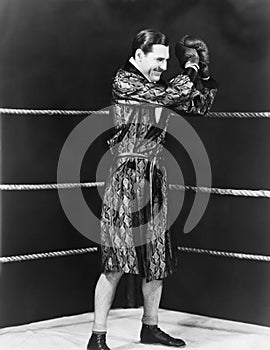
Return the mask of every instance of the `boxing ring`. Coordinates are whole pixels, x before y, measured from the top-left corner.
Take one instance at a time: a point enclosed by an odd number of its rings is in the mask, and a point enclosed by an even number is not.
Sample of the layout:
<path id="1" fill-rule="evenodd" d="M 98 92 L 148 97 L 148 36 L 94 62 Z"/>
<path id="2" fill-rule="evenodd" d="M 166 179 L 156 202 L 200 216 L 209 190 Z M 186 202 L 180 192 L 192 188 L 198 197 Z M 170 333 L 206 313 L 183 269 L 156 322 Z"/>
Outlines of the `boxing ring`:
<path id="1" fill-rule="evenodd" d="M 181 335 L 187 342 L 189 349 L 236 349 L 245 350 L 252 349 L 265 350 L 270 348 L 270 329 L 267 327 L 192 314 L 160 309 L 160 325 L 173 336 Z M 18 326 L 13 326 L 0 329 L 0 348 L 7 350 L 31 350 L 35 348 L 44 349 L 81 349 L 85 347 L 93 319 L 93 313 L 86 313 L 79 315 L 64 317 Z M 115 309 L 111 310 L 108 322 L 108 343 L 114 349 L 136 349 L 151 348 L 138 342 L 138 337 L 140 322 L 141 308 L 135 309 Z M 241 189 L 208 187 L 200 187 L 188 185 L 169 183 L 169 191 L 184 191 L 206 193 L 211 195 L 253 198 L 270 198 L 270 189 Z M 0 264 L 16 263 L 44 259 L 58 258 L 68 256 L 87 254 L 95 254 L 99 249 L 95 246 L 79 248 L 5 256 L 0 256 Z M 32 191 L 55 190 L 71 190 L 75 188 L 82 188 L 103 187 L 105 182 L 84 182 L 80 183 L 55 183 L 33 184 L 0 184 L 0 191 Z M 208 255 L 214 258 L 222 257 L 230 259 L 254 261 L 263 263 L 270 262 L 270 255 L 218 250 L 182 246 L 178 246 L 179 253 Z M 34 115 L 39 116 L 72 116 L 83 115 L 87 116 L 93 113 L 107 114 L 106 111 L 46 110 L 0 108 L 1 116 L 10 117 Z M 211 112 L 202 118 L 229 118 L 246 119 L 251 118 L 266 119 L 270 118 L 270 112 Z M 153 349 L 163 348 L 160 346 L 153 346 Z M 125 324 L 125 332 L 122 331 Z"/>
<path id="2" fill-rule="evenodd" d="M 211 350 L 251 350 L 255 348 L 258 350 L 268 350 L 270 342 L 270 331 L 268 327 L 259 326 L 224 320 L 191 314 L 160 309 L 159 314 L 161 327 L 173 336 L 182 336 L 187 343 L 186 349 Z M 0 343 L 1 349 L 10 350 L 32 350 L 36 349 L 45 350 L 63 350 L 80 350 L 85 349 L 91 326 L 93 322 L 93 313 L 87 313 L 79 315 L 59 318 L 51 320 L 38 322 L 21 326 L 0 329 Z M 142 313 L 142 309 L 112 309 L 108 319 L 108 326 L 109 330 L 107 335 L 108 343 L 112 349 L 117 350 L 163 349 L 168 347 L 156 345 L 145 345 L 140 343 L 138 336 L 140 329 L 140 318 Z"/>

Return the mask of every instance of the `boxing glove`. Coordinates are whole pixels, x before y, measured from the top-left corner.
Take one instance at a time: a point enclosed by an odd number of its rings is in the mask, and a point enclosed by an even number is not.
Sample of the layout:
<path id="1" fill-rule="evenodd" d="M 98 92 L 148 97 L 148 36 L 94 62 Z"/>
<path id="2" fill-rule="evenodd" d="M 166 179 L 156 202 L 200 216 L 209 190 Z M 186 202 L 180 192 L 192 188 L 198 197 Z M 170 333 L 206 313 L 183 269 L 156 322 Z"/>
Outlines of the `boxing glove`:
<path id="1" fill-rule="evenodd" d="M 197 38 L 193 38 L 188 35 L 185 35 L 181 40 L 182 44 L 190 48 L 196 49 L 198 53 L 200 59 L 200 63 L 207 65 L 209 65 L 209 52 L 208 48 L 206 44 L 203 40 Z"/>
<path id="2" fill-rule="evenodd" d="M 199 65 L 200 69 L 199 72 L 199 76 L 204 79 L 209 77 L 210 76 L 209 69 L 209 52 L 208 48 L 206 44 L 203 40 L 197 38 L 193 38 L 188 35 L 185 35 L 181 40 L 182 43 L 188 47 L 196 49 L 198 53 L 199 57 Z"/>
<path id="3" fill-rule="evenodd" d="M 194 64 L 198 66 L 199 62 L 199 57 L 198 53 L 195 48 L 190 48 L 184 45 L 182 45 L 184 44 L 180 41 L 176 43 L 175 48 L 175 54 L 179 62 L 181 68 L 184 69 L 187 62 Z"/>

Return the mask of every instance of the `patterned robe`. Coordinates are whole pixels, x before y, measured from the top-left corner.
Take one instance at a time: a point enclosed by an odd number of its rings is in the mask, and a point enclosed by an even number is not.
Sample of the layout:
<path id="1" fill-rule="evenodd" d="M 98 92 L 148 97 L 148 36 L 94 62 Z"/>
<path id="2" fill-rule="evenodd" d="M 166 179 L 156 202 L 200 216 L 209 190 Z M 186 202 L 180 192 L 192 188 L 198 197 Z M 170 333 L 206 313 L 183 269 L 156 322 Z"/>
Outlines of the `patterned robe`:
<path id="1" fill-rule="evenodd" d="M 161 81 L 155 83 L 148 80 L 128 61 L 125 66 L 119 69 L 113 80 L 112 91 L 112 99 L 114 108 L 113 119 L 115 127 L 115 135 L 108 141 L 114 158 L 106 183 L 101 216 L 101 247 L 103 271 L 121 271 L 125 273 L 140 274 L 148 281 L 165 278 L 175 270 L 177 262 L 176 255 L 176 246 L 172 242 L 170 231 L 167 227 L 167 181 L 166 170 L 162 164 L 161 157 L 165 136 L 170 115 L 166 107 L 180 112 L 187 113 L 205 114 L 211 108 L 216 92 L 216 83 L 212 80 L 203 83 L 197 80 L 197 89 L 187 75 L 181 74 L 172 79 L 168 85 Z"/>

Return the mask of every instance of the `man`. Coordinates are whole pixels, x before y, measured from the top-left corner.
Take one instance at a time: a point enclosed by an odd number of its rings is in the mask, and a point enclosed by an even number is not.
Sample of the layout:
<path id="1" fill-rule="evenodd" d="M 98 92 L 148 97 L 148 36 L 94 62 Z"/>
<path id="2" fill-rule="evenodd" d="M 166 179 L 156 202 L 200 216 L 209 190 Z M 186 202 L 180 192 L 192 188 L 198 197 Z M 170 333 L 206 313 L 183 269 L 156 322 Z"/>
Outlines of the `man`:
<path id="1" fill-rule="evenodd" d="M 158 309 L 162 291 L 163 279 L 172 274 L 176 267 L 176 249 L 173 245 L 166 225 L 167 213 L 167 190 L 166 169 L 159 163 L 158 156 L 162 150 L 169 117 L 162 112 L 163 106 L 185 114 L 191 113 L 204 114 L 211 108 L 216 92 L 216 83 L 209 75 L 208 65 L 209 61 L 207 46 L 200 40 L 186 36 L 176 46 L 176 54 L 183 71 L 167 84 L 161 80 L 161 74 L 166 70 L 169 57 L 169 44 L 166 35 L 151 29 L 141 30 L 135 37 L 132 46 L 132 55 L 124 67 L 120 68 L 114 78 L 112 88 L 112 98 L 114 106 L 114 121 L 116 132 L 109 142 L 114 159 L 105 188 L 101 220 L 101 243 L 103 270 L 97 283 L 95 293 L 95 315 L 92 335 L 87 346 L 87 350 L 109 350 L 106 341 L 106 323 L 117 285 L 123 273 L 141 274 L 143 278 L 142 283 L 142 290 L 144 301 L 144 308 L 140 338 L 142 344 L 160 344 L 177 347 L 185 347 L 185 342 L 181 339 L 173 338 L 158 328 Z"/>

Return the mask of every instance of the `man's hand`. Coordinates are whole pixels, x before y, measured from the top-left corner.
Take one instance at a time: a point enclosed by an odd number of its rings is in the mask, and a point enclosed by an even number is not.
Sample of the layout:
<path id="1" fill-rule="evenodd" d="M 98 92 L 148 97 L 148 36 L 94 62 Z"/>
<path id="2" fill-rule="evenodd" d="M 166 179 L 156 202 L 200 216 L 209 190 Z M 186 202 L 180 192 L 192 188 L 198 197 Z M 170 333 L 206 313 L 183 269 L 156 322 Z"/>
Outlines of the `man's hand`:
<path id="1" fill-rule="evenodd" d="M 209 66 L 206 64 L 199 62 L 199 66 L 200 68 L 199 72 L 199 76 L 204 79 L 208 79 L 210 76 L 209 70 Z"/>

